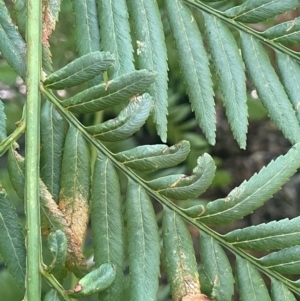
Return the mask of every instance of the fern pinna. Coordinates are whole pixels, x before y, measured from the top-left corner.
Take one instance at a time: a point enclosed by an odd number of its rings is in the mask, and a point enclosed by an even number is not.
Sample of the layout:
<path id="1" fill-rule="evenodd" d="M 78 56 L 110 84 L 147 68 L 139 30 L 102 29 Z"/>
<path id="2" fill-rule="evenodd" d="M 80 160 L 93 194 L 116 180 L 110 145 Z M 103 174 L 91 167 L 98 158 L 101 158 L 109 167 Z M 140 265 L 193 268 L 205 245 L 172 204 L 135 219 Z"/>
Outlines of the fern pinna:
<path id="1" fill-rule="evenodd" d="M 300 132 L 298 107 L 300 86 L 299 54 L 287 47 L 300 44 L 299 18 L 272 26 L 259 33 L 251 24 L 264 22 L 300 6 L 299 0 L 247 0 L 238 5 L 208 0 L 166 0 L 158 2 L 149 0 L 94 0 L 72 1 L 77 49 L 80 57 L 53 73 L 49 40 L 58 18 L 61 1 L 43 1 L 43 63 L 44 77 L 39 88 L 45 99 L 41 111 L 41 154 L 39 183 L 42 233 L 47 239 L 52 261 L 49 265 L 42 264 L 41 274 L 51 286 L 43 300 L 67 300 L 89 296 L 98 296 L 98 300 L 168 300 L 158 295 L 160 273 L 166 273 L 173 300 L 206 300 L 229 301 L 238 296 L 240 300 L 297 300 L 300 295 L 299 273 L 300 263 L 300 218 L 285 219 L 231 231 L 221 235 L 215 226 L 231 223 L 252 213 L 278 192 L 300 166 Z M 173 147 L 165 144 L 144 145 L 112 152 L 113 143 L 123 141 L 139 131 L 149 118 L 153 120 L 162 142 L 167 142 L 168 97 L 167 93 L 168 77 L 167 53 L 161 14 L 166 17 L 175 42 L 182 79 L 197 121 L 209 144 L 214 145 L 216 141 L 216 120 L 214 91 L 220 90 L 233 136 L 241 148 L 246 148 L 248 117 L 246 79 L 245 70 L 270 118 L 292 145 L 289 151 L 270 163 L 223 198 L 204 203 L 200 201 L 190 208 L 181 208 L 178 204 L 190 199 L 196 199 L 209 188 L 214 178 L 216 167 L 213 158 L 205 152 L 199 157 L 191 175 L 168 173 L 153 173 L 159 170 L 176 166 L 186 159 L 190 151 L 190 141 L 178 141 Z M 5 191 L 1 186 L 0 201 L 1 228 L 0 253 L 19 287 L 25 292 L 26 254 L 24 229 Z M 0 50 L 3 57 L 21 78 L 26 79 L 26 4 L 24 0 L 14 1 L 12 10 L 15 14 L 14 24 L 4 1 L 0 0 Z M 8 152 L 8 169 L 12 183 L 19 197 L 24 198 L 24 158 L 16 150 L 16 140 L 27 130 L 25 113 L 14 132 L 7 138 L 5 121 L 6 117 L 1 101 L 0 106 L 0 153 Z M 80 121 L 83 114 L 96 114 L 104 109 L 120 113 L 113 119 L 86 125 Z M 87 264 L 83 248 L 90 217 L 94 264 L 92 268 Z M 200 262 L 197 263 L 192 239 L 186 222 L 200 232 Z M 59 99 L 55 91 L 73 87 L 87 82 L 85 89 L 65 99 Z M 65 290 L 63 284 L 70 271 L 80 279 L 73 290 Z M 154 210 L 152 199 L 163 205 L 162 215 Z M 269 50 L 275 51 L 276 67 L 269 60 Z M 234 270 L 228 258 L 229 252 L 235 256 Z M 214 88 L 213 74 L 217 75 L 218 81 Z M 148 179 L 151 172 L 154 178 Z"/>

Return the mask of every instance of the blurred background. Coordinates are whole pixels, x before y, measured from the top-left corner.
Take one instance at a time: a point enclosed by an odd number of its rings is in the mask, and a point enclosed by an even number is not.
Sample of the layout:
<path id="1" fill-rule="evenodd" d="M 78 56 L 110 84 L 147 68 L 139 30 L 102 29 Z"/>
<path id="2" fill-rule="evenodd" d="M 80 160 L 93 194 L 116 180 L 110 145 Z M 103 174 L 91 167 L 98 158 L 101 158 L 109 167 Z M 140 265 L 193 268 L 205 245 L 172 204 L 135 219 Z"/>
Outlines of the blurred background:
<path id="1" fill-rule="evenodd" d="M 183 139 L 190 141 L 191 145 L 191 152 L 185 163 L 177 167 L 141 175 L 148 179 L 172 173 L 183 173 L 190 174 L 195 166 L 197 158 L 205 152 L 213 156 L 217 166 L 216 176 L 212 185 L 200 199 L 187 201 L 178 204 L 183 207 L 188 207 L 200 201 L 205 203 L 212 200 L 224 197 L 244 180 L 249 179 L 252 175 L 278 156 L 287 152 L 291 145 L 268 117 L 250 81 L 247 82 L 247 86 L 249 113 L 249 124 L 246 150 L 240 150 L 231 133 L 225 113 L 220 93 L 215 85 L 215 94 L 217 125 L 217 141 L 215 146 L 209 146 L 196 122 L 194 114 L 191 110 L 177 60 L 177 55 L 162 1 L 158 1 L 161 9 L 161 13 L 164 26 L 168 53 L 169 75 L 169 92 L 168 145 L 172 145 Z M 284 218 L 292 218 L 298 216 L 300 211 L 300 203 L 298 199 L 300 192 L 300 174 L 296 174 L 274 197 L 252 215 L 246 217 L 242 220 L 216 230 L 221 233 L 225 233 L 233 229 L 254 225 Z M 72 5 L 70 1 L 63 0 L 60 16 L 55 30 L 50 40 L 53 64 L 53 69 L 57 70 L 78 57 L 75 44 Z M 23 105 L 26 99 L 26 88 L 23 82 L 7 64 L 0 54 L 0 97 L 4 104 L 7 117 L 7 130 L 9 135 L 15 128 L 15 123 L 21 118 Z M 114 152 L 129 149 L 138 145 L 162 143 L 156 134 L 154 125 L 150 118 L 144 127 L 132 137 L 122 142 L 105 144 Z M 13 301 L 23 300 L 21 295 L 0 258 L 0 300 Z M 23 203 L 16 195 L 10 182 L 6 167 L 6 155 L 0 158 L 0 183 L 6 190 L 19 215 L 24 219 Z M 103 112 L 78 116 L 83 125 L 90 125 L 115 117 L 121 108 L 115 108 Z M 274 20 L 252 26 L 260 32 L 275 24 L 292 19 L 300 15 L 300 9 L 279 16 Z M 165 274 L 162 270 L 158 300 L 163 301 L 171 300 Z M 226 0 L 211 4 L 215 9 L 224 10 L 242 3 L 242 0 Z M 197 259 L 201 271 L 201 264 L 199 256 L 199 232 L 190 226 L 190 231 L 194 240 Z M 71 89 L 58 91 L 58 97 L 63 98 L 69 97 L 84 89 L 83 85 Z M 85 256 L 91 260 L 92 253 L 91 240 L 88 230 L 85 248 Z M 129 278 L 127 269 L 125 269 L 126 279 L 124 285 L 124 300 L 129 300 L 128 293 Z M 203 33 L 203 28 L 200 11 L 193 10 L 200 29 Z M 161 222 L 161 206 L 154 201 L 159 226 Z M 66 288 L 74 287 L 76 279 L 70 276 L 66 282 Z M 20 147 L 20 153 L 24 155 L 24 136 L 18 140 Z M 126 191 L 126 179 L 120 174 L 122 190 Z M 206 278 L 202 275 L 201 284 L 204 290 L 211 290 L 205 284 Z M 45 263 L 50 260 L 49 252 L 44 248 Z M 274 52 L 268 48 L 271 60 L 274 64 Z M 49 287 L 45 282 L 43 286 L 43 295 L 48 291 Z M 97 300 L 96 295 L 82 300 Z M 5 1 L 8 7 L 12 7 L 11 1 Z M 293 50 L 300 51 L 300 46 L 296 46 Z M 229 258 L 233 261 L 234 257 L 228 253 Z M 238 33 L 234 32 L 236 39 L 238 39 Z M 212 79 L 217 82 L 215 75 Z M 204 44 L 207 43 L 203 35 Z"/>

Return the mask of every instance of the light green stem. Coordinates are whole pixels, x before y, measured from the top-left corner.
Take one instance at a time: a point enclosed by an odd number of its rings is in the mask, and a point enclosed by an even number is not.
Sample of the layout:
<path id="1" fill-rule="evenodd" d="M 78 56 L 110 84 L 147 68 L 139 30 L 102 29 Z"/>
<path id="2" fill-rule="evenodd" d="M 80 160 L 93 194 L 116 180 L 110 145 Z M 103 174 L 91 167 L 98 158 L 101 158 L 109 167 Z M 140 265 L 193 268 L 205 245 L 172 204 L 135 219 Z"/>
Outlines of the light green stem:
<path id="1" fill-rule="evenodd" d="M 46 280 L 52 287 L 53 288 L 60 294 L 62 300 L 67 301 L 71 301 L 71 300 L 67 294 L 65 294 L 65 290 L 63 288 L 53 275 L 48 273 L 46 270 L 46 266 L 42 266 L 44 267 L 41 267 L 41 273 L 42 275 Z"/>
<path id="2" fill-rule="evenodd" d="M 25 197 L 26 225 L 27 235 L 26 239 L 27 255 L 26 280 L 26 294 L 25 299 L 29 301 L 36 301 L 40 300 L 41 290 L 41 277 L 40 273 L 41 257 L 41 244 L 40 221 L 39 188 L 39 168 L 40 146 L 39 136 L 40 134 L 40 99 L 39 84 L 41 76 L 41 19 L 42 13 L 41 0 L 27 0 L 27 74 L 26 78 L 27 90 L 26 115 L 26 145 L 25 149 L 26 153 L 25 168 Z"/>

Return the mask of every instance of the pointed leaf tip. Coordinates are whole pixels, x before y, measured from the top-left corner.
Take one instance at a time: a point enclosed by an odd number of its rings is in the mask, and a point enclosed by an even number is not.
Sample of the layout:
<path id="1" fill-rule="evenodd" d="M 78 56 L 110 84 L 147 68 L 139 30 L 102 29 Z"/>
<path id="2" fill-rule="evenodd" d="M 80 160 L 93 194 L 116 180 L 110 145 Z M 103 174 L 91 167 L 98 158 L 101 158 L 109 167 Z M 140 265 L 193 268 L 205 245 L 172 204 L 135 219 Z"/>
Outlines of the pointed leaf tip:
<path id="1" fill-rule="evenodd" d="M 291 148 L 286 155 L 278 157 L 275 161 L 271 161 L 267 166 L 262 168 L 259 173 L 255 173 L 248 181 L 244 181 L 240 186 L 232 190 L 226 198 L 219 199 L 208 203 L 202 216 L 198 217 L 202 222 L 215 224 L 228 223 L 240 219 L 246 215 L 251 213 L 265 202 L 276 192 L 281 189 L 281 188 L 296 171 L 300 166 L 300 142 Z"/>
<path id="2" fill-rule="evenodd" d="M 265 21 L 278 15 L 294 9 L 299 6 L 299 0 L 290 0 L 286 1 L 278 0 L 247 0 L 242 4 L 238 6 L 233 7 L 225 11 L 225 15 L 232 18 L 236 21 L 248 23 L 257 23 L 263 21 Z"/>
<path id="3" fill-rule="evenodd" d="M 110 264 L 106 263 L 97 268 L 89 273 L 81 279 L 76 286 L 73 292 L 69 292 L 68 295 L 74 298 L 78 298 L 90 295 L 99 292 L 103 291 L 109 287 L 113 282 L 115 278 L 116 274 L 115 268 Z"/>
<path id="4" fill-rule="evenodd" d="M 129 137 L 138 131 L 146 121 L 151 111 L 152 107 L 152 98 L 149 94 L 145 93 L 143 95 L 139 96 L 133 98 L 125 109 L 123 109 L 117 117 L 97 125 L 91 126 L 86 128 L 87 132 L 94 136 L 97 139 L 104 141 L 118 141 L 123 140 Z"/>
<path id="5" fill-rule="evenodd" d="M 210 185 L 214 177 L 216 167 L 214 161 L 211 156 L 205 153 L 197 159 L 197 166 L 193 169 L 193 173 L 191 176 L 181 175 L 173 175 L 160 178 L 147 182 L 151 188 L 155 190 L 159 193 L 174 199 L 183 200 L 191 198 L 196 198 L 206 190 Z"/>
<path id="6" fill-rule="evenodd" d="M 147 171 L 170 167 L 178 164 L 185 160 L 190 150 L 190 145 L 188 141 L 184 140 L 170 147 L 166 145 L 162 144 L 156 145 L 149 145 L 139 146 L 133 149 L 126 151 L 121 152 L 116 154 L 116 159 L 126 166 L 139 170 L 147 170 Z"/>

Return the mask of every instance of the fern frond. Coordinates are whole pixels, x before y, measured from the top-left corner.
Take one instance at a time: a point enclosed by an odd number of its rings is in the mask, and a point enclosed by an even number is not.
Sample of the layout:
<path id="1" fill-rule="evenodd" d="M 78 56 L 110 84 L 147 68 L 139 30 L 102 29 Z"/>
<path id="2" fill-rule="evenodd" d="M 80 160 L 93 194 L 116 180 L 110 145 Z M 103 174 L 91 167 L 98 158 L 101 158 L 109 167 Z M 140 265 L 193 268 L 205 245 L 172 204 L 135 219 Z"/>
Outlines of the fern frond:
<path id="1" fill-rule="evenodd" d="M 78 85 L 87 81 L 95 77 L 101 72 L 105 71 L 111 66 L 114 61 L 113 57 L 110 53 L 106 52 L 101 52 L 97 51 L 95 52 L 90 52 L 73 61 L 63 68 L 51 74 L 44 80 L 44 84 L 47 88 L 56 90 L 70 87 Z"/>
<path id="2" fill-rule="evenodd" d="M 106 83 L 100 84 L 81 92 L 70 98 L 62 101 L 63 106 L 72 112 L 85 113 L 89 113 L 102 110 L 119 104 L 128 100 L 136 95 L 144 92 L 153 82 L 155 80 L 156 74 L 147 70 L 139 70 L 121 76 Z"/>
<path id="3" fill-rule="evenodd" d="M 54 107 L 52 103 L 47 100 L 42 107 L 41 112 L 41 163 L 41 170 L 40 174 L 43 181 L 52 195 L 54 200 L 58 203 L 58 198 L 60 187 L 60 178 L 62 155 L 61 149 L 63 148 L 65 138 L 66 128 L 66 122 Z"/>
<path id="4" fill-rule="evenodd" d="M 258 300 L 271 301 L 268 291 L 264 282 L 259 272 L 255 269 L 253 265 L 246 260 L 238 256 L 237 255 L 236 262 L 236 273 L 238 288 L 239 288 L 240 300 L 243 301 Z"/>
<path id="5" fill-rule="evenodd" d="M 144 189 L 139 185 L 133 181 L 129 180 L 126 197 L 126 212 L 127 220 L 129 261 L 130 277 L 131 282 L 130 299 L 133 301 L 145 300 L 146 301 L 151 301 L 156 299 L 156 295 L 158 288 L 159 264 L 160 260 L 159 259 L 160 248 L 158 230 L 154 211 L 149 197 Z"/>
<path id="6" fill-rule="evenodd" d="M 91 52 L 100 51 L 100 42 L 99 25 L 97 15 L 97 9 L 95 0 L 91 0 L 77 1 L 72 1 L 73 5 L 73 9 L 75 18 L 76 42 L 77 46 L 80 56 L 86 55 Z"/>
<path id="7" fill-rule="evenodd" d="M 126 151 L 120 152 L 115 155 L 116 159 L 124 165 L 138 170 L 154 170 L 174 166 L 180 163 L 185 160 L 188 154 L 190 149 L 190 144 L 186 141 L 182 141 L 177 144 L 168 148 L 166 145 L 149 145 L 139 146 L 133 149 Z"/>
<path id="8" fill-rule="evenodd" d="M 0 3 L 0 50 L 4 58 L 6 59 L 8 63 L 16 72 L 19 75 L 25 80 L 26 72 L 25 58 L 26 54 L 26 47 L 25 42 L 12 22 L 7 9 L 3 0 L 1 0 Z"/>
<path id="9" fill-rule="evenodd" d="M 205 207 L 202 202 L 191 208 L 182 209 L 173 203 L 174 199 L 186 200 L 197 197 L 207 189 L 214 177 L 215 165 L 211 157 L 206 154 L 199 158 L 193 176 L 172 175 L 147 182 L 133 171 L 150 171 L 177 165 L 187 157 L 190 147 L 186 140 L 170 147 L 163 145 L 146 145 L 113 154 L 100 141 L 122 140 L 135 133 L 145 121 L 150 111 L 150 98 L 147 94 L 139 95 L 148 89 L 154 100 L 155 117 L 162 140 L 166 139 L 166 97 L 160 102 L 162 95 L 166 95 L 166 61 L 160 17 L 155 1 L 130 1 L 130 7 L 138 42 L 138 65 L 150 70 L 134 71 L 117 76 L 114 70 L 110 75 L 113 79 L 106 84 L 97 85 L 61 102 L 41 84 L 41 90 L 57 107 L 65 117 L 87 141 L 94 145 L 99 153 L 94 172 L 93 195 L 93 228 L 102 227 L 104 232 L 99 234 L 93 229 L 96 264 L 117 262 L 117 276 L 120 282 L 123 250 L 122 225 L 119 179 L 113 164 L 128 177 L 126 212 L 129 247 L 130 295 L 131 300 L 155 300 L 158 286 L 160 245 L 156 219 L 149 195 L 164 205 L 163 236 L 166 260 L 166 269 L 174 300 L 180 300 L 187 296 L 205 297 L 201 292 L 194 252 L 190 236 L 182 218 L 200 230 L 201 265 L 207 277 L 211 291 L 210 295 L 218 301 L 231 300 L 234 284 L 232 271 L 223 246 L 237 257 L 235 274 L 241 300 L 272 300 L 260 272 L 272 280 L 272 299 L 277 292 L 288 300 L 293 300 L 292 291 L 300 296 L 299 281 L 289 281 L 282 273 L 293 274 L 299 270 L 299 240 L 298 219 L 279 221 L 238 230 L 222 235 L 212 230 L 205 224 L 220 224 L 236 221 L 260 207 L 300 168 L 299 123 L 293 110 L 298 108 L 297 94 L 299 58 L 279 42 L 282 35 L 284 44 L 284 27 L 274 29 L 272 37 L 265 33 L 258 33 L 243 23 L 266 19 L 299 6 L 299 1 L 268 1 L 249 0 L 222 13 L 199 1 L 183 0 L 202 10 L 207 39 L 219 78 L 218 86 L 224 98 L 226 111 L 233 134 L 241 148 L 246 146 L 247 116 L 244 63 L 252 81 L 271 118 L 294 145 L 285 156 L 281 156 L 236 188 L 225 198 L 209 202 Z M 201 37 L 192 18 L 188 24 L 191 13 L 180 1 L 166 1 L 168 17 L 175 36 L 179 57 L 184 61 L 182 49 L 188 49 L 190 55 L 185 68 L 194 60 L 193 68 L 200 63 L 202 70 L 183 70 L 185 80 L 195 74 L 201 105 L 194 99 L 191 104 L 203 108 L 204 95 L 208 95 L 211 110 L 199 113 L 206 121 L 201 125 L 210 143 L 214 143 L 214 117 L 210 76 L 208 67 L 207 54 L 202 46 Z M 129 104 L 116 119 L 85 128 L 70 112 L 86 114 L 112 107 L 130 99 Z M 261 42 L 276 50 L 280 77 L 280 81 Z M 101 18 L 112 21 L 115 29 L 117 11 L 108 7 Z M 239 53 L 239 47 L 228 27 L 233 27 L 241 34 L 242 57 Z M 250 250 L 273 250 L 270 254 L 258 259 L 246 252 Z M 145 110 L 130 109 L 134 101 L 145 97 Z M 196 62 L 197 54 L 192 44 L 193 38 L 199 46 L 202 60 Z M 108 292 L 120 296 L 113 284 Z M 104 292 L 100 298 L 111 298 Z M 177 35 L 182 25 L 185 30 Z M 119 49 L 111 51 L 119 55 Z M 117 236 L 122 245 L 118 247 Z M 288 74 L 293 76 L 289 83 Z M 203 81 L 210 87 L 203 87 Z M 273 287 L 280 282 L 280 288 Z M 289 42 L 296 41 L 293 36 Z"/>
<path id="10" fill-rule="evenodd" d="M 2 257 L 10 272 L 15 279 L 18 286 L 23 293 L 25 289 L 26 258 L 25 239 L 23 228 L 14 208 L 9 199 L 7 195 L 5 190 L 1 187 L 0 194 L 0 229 L 2 238 L 0 241 L 0 253 Z"/>
<path id="11" fill-rule="evenodd" d="M 109 262 L 115 266 L 116 272 L 116 277 L 112 286 L 107 290 L 99 294 L 99 299 L 106 301 L 119 300 L 122 292 L 124 257 L 124 241 L 122 209 L 121 196 L 119 180 L 116 170 L 108 158 L 99 153 L 95 162 L 94 175 L 91 192 L 92 197 L 91 204 L 91 213 L 93 237 L 94 259 L 96 266 Z"/>
<path id="12" fill-rule="evenodd" d="M 167 70 L 168 72 L 166 47 L 159 9 L 156 1 L 143 0 L 139 1 L 130 0 L 128 1 L 130 12 L 130 16 L 133 24 L 137 46 L 137 57 L 138 67 L 141 69 L 146 69 L 157 72 L 157 76 L 154 82 L 147 91 L 154 98 L 154 104 L 153 117 L 156 124 L 158 134 L 163 142 L 166 142 L 167 138 L 167 110 L 168 104 L 167 83 L 168 79 Z"/>
<path id="13" fill-rule="evenodd" d="M 110 0 L 97 0 L 101 39 L 101 49 L 109 52 L 113 54 L 116 60 L 112 68 L 108 72 L 110 80 L 133 71 L 134 69 L 133 47 L 131 41 L 130 29 L 128 17 L 127 5 L 125 0 L 120 0 L 116 1 Z"/>
<path id="14" fill-rule="evenodd" d="M 210 74 L 208 58 L 204 48 L 200 33 L 195 20 L 189 9 L 182 4 L 180 0 L 165 0 L 166 6 L 166 10 L 176 45 L 180 65 L 187 89 L 192 108 L 195 112 L 196 117 L 210 144 L 215 144 L 215 138 L 216 122 L 213 96 L 214 96 L 212 79 Z"/>
<path id="15" fill-rule="evenodd" d="M 248 0 L 239 6 L 236 6 L 224 12 L 224 14 L 229 17 L 239 22 L 248 23 L 255 23 L 267 20 L 278 15 L 294 9 L 299 5 L 299 0 L 288 0 L 283 2 L 280 0 Z"/>
<path id="16" fill-rule="evenodd" d="M 282 82 L 289 97 L 289 98 L 293 105 L 294 111 L 296 112 L 296 116 L 299 122 L 300 122 L 299 102 L 298 97 L 300 89 L 300 65 L 295 61 L 287 55 L 280 52 L 276 52 L 276 58 L 277 64 Z"/>
<path id="17" fill-rule="evenodd" d="M 295 297 L 282 282 L 275 280 L 277 279 L 271 278 L 271 295 L 272 301 L 296 301 L 296 299 Z"/>
<path id="18" fill-rule="evenodd" d="M 300 41 L 300 35 L 299 37 L 300 29 L 300 19 L 299 17 L 290 21 L 284 22 L 269 28 L 263 32 L 263 35 L 268 39 L 273 41 L 274 42 L 280 43 L 286 45 L 299 45 Z"/>
<path id="19" fill-rule="evenodd" d="M 241 218 L 248 214 L 252 213 L 255 209 L 259 208 L 266 201 L 276 192 L 281 189 L 281 187 L 296 171 L 300 166 L 300 156 L 300 143 L 291 148 L 289 152 L 284 156 L 280 156 L 276 161 L 272 161 L 268 166 L 263 168 L 259 173 L 252 176 L 249 181 L 245 181 L 238 187 L 232 190 L 226 198 L 213 201 L 208 203 L 203 214 L 198 218 L 201 222 L 218 224 L 223 223 L 227 223 Z"/>
<path id="20" fill-rule="evenodd" d="M 43 234 L 48 235 L 50 230 L 60 230 L 65 233 L 68 241 L 68 252 L 66 264 L 69 269 L 75 273 L 78 277 L 82 277 L 85 273 L 87 268 L 85 259 L 82 253 L 81 247 L 78 243 L 77 238 L 71 230 L 63 214 L 47 189 L 44 183 L 40 179 L 39 185 L 41 205 L 41 221 Z M 20 199 L 24 199 L 24 189 L 25 173 L 24 175 L 25 165 L 24 158 L 11 148 L 8 153 L 8 170 L 11 182 Z"/>
<path id="21" fill-rule="evenodd" d="M 62 159 L 61 176 L 59 199 L 59 207 L 64 215 L 69 226 L 76 238 L 78 245 L 82 246 L 89 216 L 89 206 L 90 174 L 90 154 L 87 142 L 82 136 L 78 130 L 72 126 L 70 126 L 66 135 L 63 155 Z M 70 177 L 70 172 L 74 176 Z"/>
<path id="22" fill-rule="evenodd" d="M 150 187 L 159 193 L 167 197 L 179 200 L 185 200 L 191 198 L 196 198 L 204 192 L 211 184 L 215 174 L 215 165 L 213 159 L 206 153 L 197 159 L 197 166 L 195 167 L 191 176 L 181 175 L 172 175 L 156 179 L 148 182 L 149 187 Z"/>
<path id="23" fill-rule="evenodd" d="M 125 109 L 121 111 L 119 115 L 115 119 L 109 120 L 100 124 L 92 126 L 86 128 L 87 132 L 97 139 L 104 141 L 116 141 L 123 140 L 131 136 L 139 130 L 144 124 L 148 118 L 151 111 L 153 105 L 151 96 L 146 93 L 142 95 L 134 98 L 133 98 Z"/>
<path id="24" fill-rule="evenodd" d="M 205 30 L 207 39 L 219 79 L 220 88 L 226 108 L 226 112 L 232 132 L 240 147 L 246 149 L 247 117 L 248 117 L 247 110 L 246 79 L 242 60 L 234 38 L 229 29 L 217 18 L 206 13 L 203 14 L 205 25 Z"/>
<path id="25" fill-rule="evenodd" d="M 202 231 L 200 233 L 200 252 L 202 264 L 202 272 L 204 272 L 209 279 L 210 284 L 212 287 L 212 297 L 216 298 L 216 300 L 228 301 L 232 301 L 232 296 L 234 292 L 234 281 L 231 266 L 227 257 L 227 256 L 221 246 L 216 242 L 214 238 Z"/>
<path id="26" fill-rule="evenodd" d="M 200 295 L 201 293 L 196 259 L 194 254 L 193 245 L 190 234 L 186 226 L 179 216 L 174 212 L 164 207 L 163 223 L 162 227 L 163 231 L 164 258 L 168 280 L 171 287 L 171 292 L 173 299 L 177 301 L 184 300 L 183 297 L 187 298 L 191 297 L 198 298 L 198 300 L 202 300 Z"/>
<path id="27" fill-rule="evenodd" d="M 255 226 L 249 227 L 242 229 L 235 230 L 226 234 L 223 238 L 232 245 L 241 248 L 251 250 L 272 250 L 281 249 L 296 245 L 300 245 L 300 240 L 299 236 L 300 228 L 300 217 L 290 220 L 286 219 L 279 221 L 273 221 L 267 224 L 262 224 Z"/>
<path id="28" fill-rule="evenodd" d="M 257 42 L 255 38 L 247 34 L 241 33 L 241 47 L 244 60 L 251 79 L 263 104 L 266 108 L 270 116 L 278 127 L 283 133 L 287 139 L 289 139 L 292 144 L 294 144 L 300 141 L 300 127 L 291 104 L 282 85 L 281 84 L 269 60 L 267 53 L 259 42 Z"/>

